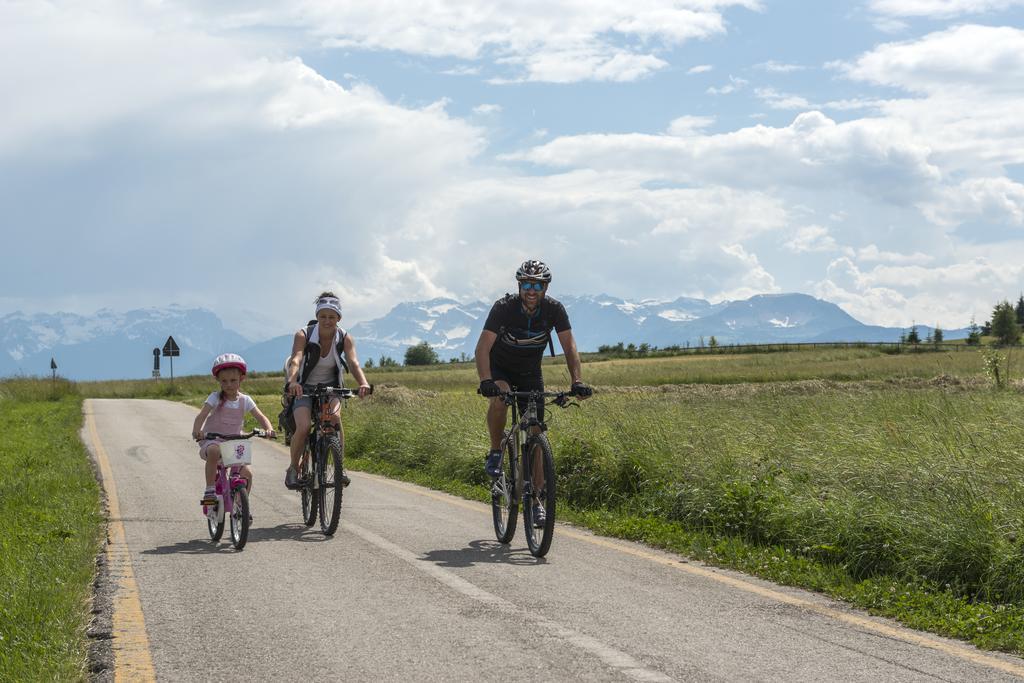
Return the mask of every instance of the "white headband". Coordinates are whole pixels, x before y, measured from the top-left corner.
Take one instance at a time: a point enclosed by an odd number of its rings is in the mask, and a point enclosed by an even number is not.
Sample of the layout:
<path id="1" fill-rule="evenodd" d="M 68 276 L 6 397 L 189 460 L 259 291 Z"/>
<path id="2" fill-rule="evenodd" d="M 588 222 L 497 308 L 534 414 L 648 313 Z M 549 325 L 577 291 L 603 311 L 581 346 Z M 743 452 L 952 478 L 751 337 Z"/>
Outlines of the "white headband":
<path id="1" fill-rule="evenodd" d="M 325 309 L 333 311 L 341 318 L 342 313 L 339 299 L 334 297 L 323 297 L 317 300 L 316 313 L 319 313 L 320 311 Z"/>

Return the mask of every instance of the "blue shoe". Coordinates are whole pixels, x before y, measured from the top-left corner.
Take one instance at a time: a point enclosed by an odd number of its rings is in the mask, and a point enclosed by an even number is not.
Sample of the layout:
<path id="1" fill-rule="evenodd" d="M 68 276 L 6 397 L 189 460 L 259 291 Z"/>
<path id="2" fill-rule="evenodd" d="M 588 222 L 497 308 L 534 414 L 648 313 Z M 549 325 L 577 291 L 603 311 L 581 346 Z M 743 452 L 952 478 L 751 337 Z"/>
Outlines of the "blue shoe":
<path id="1" fill-rule="evenodd" d="M 535 502 L 532 509 L 533 526 L 536 528 L 543 528 L 546 521 L 546 510 L 539 502 Z"/>
<path id="2" fill-rule="evenodd" d="M 499 450 L 490 450 L 486 457 L 485 471 L 491 478 L 496 478 L 501 475 L 503 453 Z"/>

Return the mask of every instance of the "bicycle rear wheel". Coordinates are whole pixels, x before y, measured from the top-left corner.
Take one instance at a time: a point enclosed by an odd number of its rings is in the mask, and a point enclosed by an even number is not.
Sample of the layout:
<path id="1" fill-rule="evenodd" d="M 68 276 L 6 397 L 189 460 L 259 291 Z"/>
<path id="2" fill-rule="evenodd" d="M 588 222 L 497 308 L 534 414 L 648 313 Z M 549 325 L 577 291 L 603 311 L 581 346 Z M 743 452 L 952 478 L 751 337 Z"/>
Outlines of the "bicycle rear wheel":
<path id="1" fill-rule="evenodd" d="M 230 521 L 230 532 L 233 546 L 240 551 L 246 544 L 250 525 L 249 518 L 250 511 L 248 495 L 244 486 L 239 486 L 232 492 L 232 511 Z"/>
<path id="2" fill-rule="evenodd" d="M 319 497 L 313 486 L 313 480 L 311 463 L 313 456 L 307 440 L 306 449 L 300 461 L 298 473 L 299 480 L 304 482 L 301 492 L 302 518 L 305 526 L 310 527 L 317 521 Z"/>
<path id="3" fill-rule="evenodd" d="M 515 487 L 517 475 L 514 439 L 510 437 L 503 452 L 501 472 L 493 481 L 491 489 L 492 516 L 495 534 L 498 541 L 503 544 L 508 544 L 515 534 L 518 517 L 518 499 L 515 492 Z"/>
<path id="4" fill-rule="evenodd" d="M 528 477 L 534 477 L 537 459 L 540 459 L 544 480 L 538 487 L 538 482 L 534 481 L 532 489 L 535 500 L 524 500 L 523 516 L 527 543 L 531 554 L 537 557 L 544 557 L 549 550 L 553 535 L 555 519 L 555 475 L 552 451 L 545 435 L 531 436 L 526 445 L 526 471 Z M 545 515 L 543 520 L 535 519 L 533 509 L 535 502 L 543 508 Z"/>
<path id="5" fill-rule="evenodd" d="M 319 505 L 320 523 L 323 534 L 333 535 L 337 529 L 339 521 L 343 494 L 343 458 L 340 439 L 335 433 L 323 439 L 317 462 L 319 493 Z"/>

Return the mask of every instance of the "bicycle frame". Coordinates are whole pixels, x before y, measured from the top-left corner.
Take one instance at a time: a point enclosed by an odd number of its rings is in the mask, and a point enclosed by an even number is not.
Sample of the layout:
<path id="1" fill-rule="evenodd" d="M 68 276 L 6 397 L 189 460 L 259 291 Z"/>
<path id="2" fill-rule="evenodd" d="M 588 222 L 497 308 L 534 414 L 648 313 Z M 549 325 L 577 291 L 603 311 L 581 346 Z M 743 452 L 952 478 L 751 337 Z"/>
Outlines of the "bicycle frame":
<path id="1" fill-rule="evenodd" d="M 533 427 L 538 427 L 540 432 L 546 431 L 547 425 L 539 420 L 537 406 L 538 398 L 543 398 L 543 394 L 539 392 L 520 392 L 512 391 L 504 394 L 504 401 L 511 409 L 511 425 L 500 442 L 500 447 L 502 451 L 512 442 L 515 464 L 516 462 L 513 495 L 524 504 L 528 504 L 533 492 L 532 476 L 526 471 L 527 463 L 524 456 L 526 442 Z M 528 393 L 528 401 L 526 410 L 520 418 L 518 402 L 515 397 Z"/>
<path id="2" fill-rule="evenodd" d="M 241 469 L 244 465 L 232 465 L 226 469 L 222 463 L 218 462 L 217 467 L 217 474 L 215 482 L 215 490 L 220 503 L 210 510 L 210 506 L 203 506 L 204 514 L 216 523 L 222 522 L 233 510 L 233 497 L 231 493 L 240 486 L 247 487 L 247 480 L 241 476 Z"/>

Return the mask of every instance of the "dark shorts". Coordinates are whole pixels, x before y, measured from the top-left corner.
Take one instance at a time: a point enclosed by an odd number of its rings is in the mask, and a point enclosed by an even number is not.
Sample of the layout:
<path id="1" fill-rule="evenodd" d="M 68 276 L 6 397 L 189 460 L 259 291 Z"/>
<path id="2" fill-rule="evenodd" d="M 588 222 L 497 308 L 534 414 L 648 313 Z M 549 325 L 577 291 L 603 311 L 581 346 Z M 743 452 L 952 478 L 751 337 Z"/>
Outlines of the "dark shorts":
<path id="1" fill-rule="evenodd" d="M 492 364 L 491 369 L 492 380 L 504 380 L 515 391 L 544 391 L 543 375 L 538 373 L 520 373 L 510 372 L 498 366 Z M 527 399 L 523 397 L 518 397 L 517 402 L 520 414 L 527 408 Z M 538 418 L 542 423 L 544 419 L 544 402 L 538 401 Z"/>

